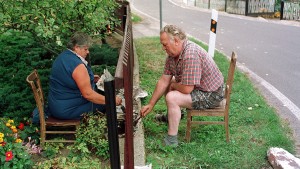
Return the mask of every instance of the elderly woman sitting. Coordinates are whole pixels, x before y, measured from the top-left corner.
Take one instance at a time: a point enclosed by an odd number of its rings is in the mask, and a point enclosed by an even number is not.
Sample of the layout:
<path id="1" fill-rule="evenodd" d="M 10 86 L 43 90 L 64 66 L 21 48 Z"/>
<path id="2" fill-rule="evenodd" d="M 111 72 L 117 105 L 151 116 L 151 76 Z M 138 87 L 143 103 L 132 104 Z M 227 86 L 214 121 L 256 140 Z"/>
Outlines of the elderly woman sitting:
<path id="1" fill-rule="evenodd" d="M 85 59 L 89 53 L 90 37 L 84 33 L 76 32 L 70 39 L 67 45 L 67 49 L 65 50 L 57 57 L 52 66 L 49 82 L 50 86 L 49 88 L 48 101 L 49 110 L 51 115 L 56 118 L 63 119 L 79 119 L 83 113 L 90 112 L 98 110 L 105 113 L 105 97 L 95 91 L 95 81 L 94 75 L 91 68 L 87 63 Z M 120 97 L 116 97 L 116 104 L 120 105 L 122 101 Z"/>

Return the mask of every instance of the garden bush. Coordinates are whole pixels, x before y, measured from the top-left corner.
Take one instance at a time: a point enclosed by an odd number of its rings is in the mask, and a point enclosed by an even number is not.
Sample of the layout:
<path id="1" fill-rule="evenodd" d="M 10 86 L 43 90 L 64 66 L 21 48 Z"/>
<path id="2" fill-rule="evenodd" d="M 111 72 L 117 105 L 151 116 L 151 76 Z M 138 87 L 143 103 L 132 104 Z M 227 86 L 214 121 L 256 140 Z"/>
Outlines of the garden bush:
<path id="1" fill-rule="evenodd" d="M 11 118 L 16 117 L 18 122 L 24 117 L 30 117 L 32 111 L 34 107 L 35 103 L 31 89 L 26 82 L 26 78 L 29 73 L 34 69 L 38 69 L 41 77 L 42 85 L 44 87 L 44 91 L 47 91 L 47 78 L 49 74 L 52 61 L 51 59 L 42 59 L 47 53 L 33 38 L 29 33 L 23 33 L 16 31 L 9 31 L 4 34 L 0 35 L 0 45 L 1 51 L 0 58 L 2 61 L 0 68 L 0 75 L 1 77 L 0 82 L 1 87 L 0 94 L 1 99 L 0 106 L 1 112 L 0 116 L 10 117 Z"/>
<path id="2" fill-rule="evenodd" d="M 90 60 L 93 70 L 95 74 L 102 74 L 104 69 L 108 69 L 111 74 L 114 74 L 118 60 L 119 53 L 117 48 L 114 48 L 112 47 L 108 44 L 104 44 L 100 45 L 96 44 L 90 48 Z"/>
<path id="3" fill-rule="evenodd" d="M 1 34 L 6 31 L 12 29 L 24 32 L 30 32 L 34 39 L 40 43 L 45 48 L 53 53 L 57 54 L 65 47 L 63 46 L 70 36 L 76 31 L 82 31 L 99 38 L 105 36 L 106 26 L 110 25 L 111 29 L 114 29 L 114 26 L 119 24 L 119 20 L 115 15 L 115 10 L 118 6 L 115 0 L 97 1 L 81 1 L 49 0 L 45 1 L 35 0 L 31 0 L 30 3 L 26 1 L 0 0 L 1 7 L 0 10 L 0 32 Z"/>
<path id="4" fill-rule="evenodd" d="M 97 114 L 90 113 L 86 113 L 88 114 L 85 114 L 81 124 L 79 128 L 77 129 L 76 134 L 76 141 L 74 145 L 74 147 L 78 147 L 76 149 L 82 156 L 89 157 L 91 153 L 92 154 L 98 157 L 100 157 L 104 159 L 108 159 L 109 157 L 109 150 L 107 133 L 107 129 L 106 125 L 107 123 L 106 118 L 104 114 L 96 113 Z"/>

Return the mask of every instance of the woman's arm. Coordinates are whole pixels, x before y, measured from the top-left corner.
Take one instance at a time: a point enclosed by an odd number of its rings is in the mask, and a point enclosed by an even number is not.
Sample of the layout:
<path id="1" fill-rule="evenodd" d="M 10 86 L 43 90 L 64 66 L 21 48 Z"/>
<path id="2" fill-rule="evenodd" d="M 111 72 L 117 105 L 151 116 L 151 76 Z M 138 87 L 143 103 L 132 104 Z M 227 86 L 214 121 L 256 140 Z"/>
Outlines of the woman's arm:
<path id="1" fill-rule="evenodd" d="M 88 72 L 84 64 L 79 64 L 74 70 L 72 76 L 76 83 L 83 97 L 89 101 L 98 104 L 105 104 L 105 98 L 104 96 L 99 94 L 92 89 Z"/>

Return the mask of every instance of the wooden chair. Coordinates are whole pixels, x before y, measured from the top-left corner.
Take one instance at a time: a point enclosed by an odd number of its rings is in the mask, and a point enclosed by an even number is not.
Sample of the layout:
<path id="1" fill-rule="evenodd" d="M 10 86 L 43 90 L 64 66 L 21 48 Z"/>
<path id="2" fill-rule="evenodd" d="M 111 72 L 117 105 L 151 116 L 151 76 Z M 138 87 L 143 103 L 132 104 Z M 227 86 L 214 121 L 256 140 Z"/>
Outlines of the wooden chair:
<path id="1" fill-rule="evenodd" d="M 42 88 L 39 76 L 36 70 L 33 71 L 28 75 L 26 80 L 30 85 L 32 89 L 36 103 L 39 113 L 40 124 L 40 128 L 41 146 L 44 146 L 45 141 L 46 142 L 75 142 L 75 140 L 67 139 L 68 140 L 48 139 L 46 138 L 47 134 L 74 134 L 76 133 L 76 129 L 80 124 L 80 120 L 63 120 L 57 119 L 53 117 L 45 117 L 44 104 L 44 97 Z M 52 127 L 52 130 L 49 130 L 50 127 Z M 70 128 L 74 128 L 71 131 Z"/>
<path id="2" fill-rule="evenodd" d="M 229 142 L 229 116 L 230 96 L 234 77 L 234 73 L 236 65 L 236 59 L 237 57 L 234 51 L 232 54 L 229 68 L 228 73 L 228 77 L 226 83 L 225 94 L 223 102 L 222 100 L 219 107 L 214 108 L 210 109 L 198 110 L 187 109 L 187 121 L 186 134 L 185 139 L 189 142 L 190 142 L 191 132 L 191 125 L 194 124 L 206 125 L 207 124 L 215 124 L 224 125 L 226 133 L 226 141 Z M 199 121 L 193 120 L 194 115 L 195 116 L 217 116 L 224 117 L 224 121 L 212 121 L 214 120 L 208 121 Z"/>

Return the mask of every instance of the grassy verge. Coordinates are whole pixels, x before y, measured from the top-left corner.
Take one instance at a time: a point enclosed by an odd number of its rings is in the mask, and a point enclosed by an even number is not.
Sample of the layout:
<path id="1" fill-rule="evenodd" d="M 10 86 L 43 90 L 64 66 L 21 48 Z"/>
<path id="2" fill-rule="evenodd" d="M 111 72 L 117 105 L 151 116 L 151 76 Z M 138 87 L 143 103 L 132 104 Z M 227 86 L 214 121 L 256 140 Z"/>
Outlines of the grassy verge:
<path id="1" fill-rule="evenodd" d="M 141 22 L 142 19 L 140 19 L 142 18 L 137 15 L 133 13 L 131 13 L 131 19 L 133 23 L 136 23 Z"/>
<path id="2" fill-rule="evenodd" d="M 226 143 L 224 126 L 218 125 L 193 126 L 190 143 L 186 143 L 184 139 L 186 124 L 186 119 L 181 120 L 179 131 L 179 135 L 180 146 L 176 148 L 165 147 L 162 145 L 163 139 L 167 132 L 167 124 L 159 123 L 154 120 L 154 114 L 167 111 L 163 98 L 158 102 L 153 111 L 143 121 L 145 127 L 146 163 L 152 163 L 153 168 L 251 168 L 263 168 L 270 167 L 266 158 L 266 152 L 271 147 L 281 147 L 291 152 L 294 152 L 292 139 L 290 137 L 290 130 L 286 124 L 282 122 L 276 114 L 275 110 L 268 105 L 263 98 L 254 87 L 247 77 L 236 69 L 230 109 L 230 143 Z M 149 96 L 142 101 L 143 105 L 147 104 L 154 90 L 157 81 L 163 70 L 165 58 L 165 54 L 161 47 L 158 36 L 149 38 L 141 38 L 135 40 L 136 50 L 139 58 L 141 87 L 147 91 Z M 216 51 L 215 56 L 215 60 L 226 79 L 229 65 L 227 58 Z M 207 45 L 199 44 L 207 50 Z"/>

